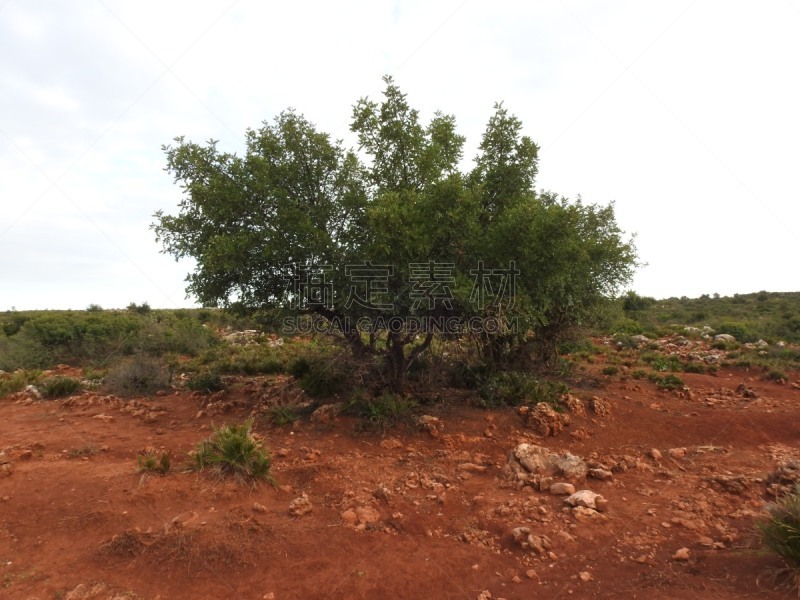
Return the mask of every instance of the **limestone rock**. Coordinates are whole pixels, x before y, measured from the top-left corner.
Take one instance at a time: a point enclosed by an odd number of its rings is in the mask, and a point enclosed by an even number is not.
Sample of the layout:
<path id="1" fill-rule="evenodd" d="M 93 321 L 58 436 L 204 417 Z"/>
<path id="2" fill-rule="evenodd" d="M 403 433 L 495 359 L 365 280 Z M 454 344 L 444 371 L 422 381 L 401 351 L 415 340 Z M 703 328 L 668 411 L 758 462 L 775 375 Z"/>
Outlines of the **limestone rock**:
<path id="1" fill-rule="evenodd" d="M 311 414 L 310 419 L 313 422 L 324 424 L 328 424 L 333 422 L 343 409 L 343 403 L 335 403 L 333 404 L 327 404 L 319 407 Z"/>
<path id="2" fill-rule="evenodd" d="M 593 396 L 589 402 L 589 406 L 593 413 L 599 417 L 604 417 L 609 415 L 611 411 L 610 404 L 606 401 L 602 399 L 597 396 Z"/>
<path id="3" fill-rule="evenodd" d="M 573 484 L 564 482 L 557 482 L 549 486 L 549 492 L 554 495 L 571 495 L 575 493 L 575 488 Z"/>
<path id="4" fill-rule="evenodd" d="M 571 421 L 568 415 L 556 412 L 553 407 L 544 402 L 540 402 L 533 407 L 524 406 L 519 409 L 519 414 L 522 416 L 526 426 L 532 429 L 538 434 L 542 436 L 555 436 L 562 432 L 565 427 L 569 425 Z"/>
<path id="5" fill-rule="evenodd" d="M 567 479 L 579 481 L 585 479 L 587 472 L 586 463 L 579 457 L 566 452 L 562 454 L 556 454 L 541 446 L 525 443 L 521 443 L 509 453 L 507 470 L 512 475 L 523 481 L 547 477 L 563 477 Z"/>
<path id="6" fill-rule="evenodd" d="M 597 507 L 595 499 L 602 498 L 602 496 L 590 490 L 581 490 L 572 494 L 564 500 L 565 503 L 573 507 L 579 506 L 596 510 Z"/>
<path id="7" fill-rule="evenodd" d="M 440 418 L 429 415 L 421 415 L 418 420 L 419 425 L 429 433 L 433 438 L 439 438 L 443 432 L 444 426 Z"/>
<path id="8" fill-rule="evenodd" d="M 299 517 L 312 512 L 313 506 L 308 498 L 307 494 L 304 493 L 303 495 L 293 500 L 289 506 L 289 513 L 293 516 Z"/>

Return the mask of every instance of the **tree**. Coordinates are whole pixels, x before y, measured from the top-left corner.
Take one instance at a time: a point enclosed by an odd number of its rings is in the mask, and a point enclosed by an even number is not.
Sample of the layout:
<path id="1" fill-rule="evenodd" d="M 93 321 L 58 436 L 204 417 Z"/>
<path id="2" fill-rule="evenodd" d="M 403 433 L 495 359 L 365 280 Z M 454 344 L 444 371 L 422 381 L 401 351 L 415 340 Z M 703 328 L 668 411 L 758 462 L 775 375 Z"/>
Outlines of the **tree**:
<path id="1" fill-rule="evenodd" d="M 175 145 L 165 146 L 167 168 L 184 190 L 176 217 L 157 211 L 153 227 L 165 253 L 196 259 L 197 267 L 188 277 L 189 289 L 203 304 L 254 309 L 279 306 L 321 318 L 347 341 L 356 356 L 383 355 L 390 384 L 399 390 L 411 362 L 427 350 L 437 333 L 459 334 L 465 323 L 494 323 L 494 328 L 476 327 L 485 361 L 497 364 L 535 342 L 548 349 L 569 328 L 584 322 L 630 278 L 636 253 L 616 226 L 612 207 L 598 207 L 534 192 L 539 148 L 522 131 L 522 123 L 498 103 L 488 124 L 472 172 L 461 172 L 464 138 L 456 133 L 455 117 L 437 112 L 426 126 L 389 76 L 380 103 L 364 97 L 354 105 L 351 128 L 358 138 L 360 154 L 346 149 L 292 110 L 248 133 L 244 156 L 219 152 L 215 140 L 201 146 L 176 137 Z M 441 325 L 454 322 L 461 328 L 454 332 Z"/>

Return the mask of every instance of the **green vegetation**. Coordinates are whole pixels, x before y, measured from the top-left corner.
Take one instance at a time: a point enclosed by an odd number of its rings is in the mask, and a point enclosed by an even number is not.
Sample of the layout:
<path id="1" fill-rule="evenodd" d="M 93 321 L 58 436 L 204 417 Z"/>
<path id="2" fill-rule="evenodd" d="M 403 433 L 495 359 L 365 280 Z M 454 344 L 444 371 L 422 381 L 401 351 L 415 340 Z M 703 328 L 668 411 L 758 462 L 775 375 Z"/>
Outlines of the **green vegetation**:
<path id="1" fill-rule="evenodd" d="M 38 387 L 42 395 L 46 398 L 58 398 L 68 396 L 81 390 L 82 386 L 80 380 L 69 377 L 58 376 L 42 380 L 38 383 Z"/>
<path id="2" fill-rule="evenodd" d="M 704 295 L 698 298 L 673 298 L 658 300 L 639 296 L 631 292 L 620 300 L 622 314 L 614 327 L 630 327 L 631 322 L 645 332 L 667 333 L 673 331 L 670 325 L 692 326 L 700 328 L 705 325 L 712 328 L 716 334 L 726 333 L 734 336 L 738 342 L 747 343 L 763 339 L 772 343 L 780 340 L 800 344 L 800 292 L 785 292 L 771 293 L 763 292 L 748 294 L 735 294 L 731 297 L 724 297 Z"/>
<path id="3" fill-rule="evenodd" d="M 169 368 L 165 361 L 161 358 L 145 355 L 137 355 L 122 360 L 108 371 L 105 378 L 105 385 L 108 390 L 117 395 L 124 396 L 148 395 L 168 387 L 171 379 Z"/>
<path id="4" fill-rule="evenodd" d="M 171 455 L 170 451 L 160 451 L 151 450 L 140 453 L 137 457 L 137 462 L 139 471 L 145 473 L 154 473 L 162 475 L 168 473 L 171 467 Z"/>
<path id="5" fill-rule="evenodd" d="M 41 374 L 41 371 L 20 369 L 10 373 L 0 373 L 0 398 L 9 394 L 23 390 L 26 386 L 35 382 Z"/>
<path id="6" fill-rule="evenodd" d="M 251 430 L 253 422 L 250 418 L 243 424 L 239 425 L 233 424 L 215 428 L 212 436 L 198 445 L 195 451 L 195 466 L 197 470 L 211 469 L 223 476 L 231 475 L 240 480 L 253 482 L 257 480 L 265 480 L 272 481 L 270 474 L 271 459 L 268 453 L 261 447 L 261 443 L 253 437 Z"/>
<path id="7" fill-rule="evenodd" d="M 289 425 L 295 422 L 300 416 L 300 410 L 295 406 L 288 404 L 278 404 L 268 408 L 266 412 L 266 416 L 270 423 L 276 426 L 281 427 Z"/>
<path id="8" fill-rule="evenodd" d="M 763 545 L 782 559 L 785 563 L 787 573 L 792 586 L 799 589 L 798 584 L 800 580 L 800 485 L 796 485 L 792 493 L 787 494 L 777 501 L 766 506 L 764 517 L 758 524 Z"/>
<path id="9" fill-rule="evenodd" d="M 418 407 L 418 403 L 415 399 L 390 392 L 386 392 L 378 397 L 369 399 L 364 398 L 363 394 L 356 394 L 346 410 L 350 414 L 356 415 L 362 419 L 362 425 L 364 429 L 375 430 L 382 432 L 399 425 L 409 425 L 413 423 L 415 412 Z"/>
<path id="10" fill-rule="evenodd" d="M 225 385 L 218 371 L 210 370 L 201 372 L 191 377 L 186 383 L 187 387 L 192 390 L 210 394 L 225 389 Z"/>
<path id="11" fill-rule="evenodd" d="M 295 111 L 282 112 L 273 121 L 246 133 L 246 149 L 243 157 L 219 150 L 215 141 L 202 146 L 179 138 L 165 149 L 167 168 L 184 191 L 177 216 L 156 212 L 153 228 L 166 253 L 195 259 L 198 268 L 188 276 L 188 291 L 204 304 L 246 312 L 266 309 L 292 315 L 288 330 L 296 331 L 310 319 L 334 332 L 349 347 L 355 360 L 379 357 L 384 381 L 394 393 L 402 392 L 411 368 L 443 333 L 435 327 L 414 330 L 420 319 L 454 319 L 463 325 L 471 319 L 490 324 L 469 333 L 484 363 L 500 369 L 530 361 L 531 352 L 541 362 L 554 362 L 559 344 L 583 326 L 598 322 L 613 296 L 630 280 L 636 261 L 635 248 L 617 226 L 612 206 L 602 207 L 535 190 L 539 147 L 522 132 L 522 123 L 499 103 L 490 117 L 471 171 L 461 171 L 465 139 L 456 132 L 455 117 L 438 113 L 426 124 L 388 76 L 381 101 L 362 98 L 353 108 L 351 130 L 358 138 L 359 152 L 347 149 Z M 314 395 L 332 382 L 301 377 L 301 383 Z M 387 318 L 398 326 L 385 326 Z"/>

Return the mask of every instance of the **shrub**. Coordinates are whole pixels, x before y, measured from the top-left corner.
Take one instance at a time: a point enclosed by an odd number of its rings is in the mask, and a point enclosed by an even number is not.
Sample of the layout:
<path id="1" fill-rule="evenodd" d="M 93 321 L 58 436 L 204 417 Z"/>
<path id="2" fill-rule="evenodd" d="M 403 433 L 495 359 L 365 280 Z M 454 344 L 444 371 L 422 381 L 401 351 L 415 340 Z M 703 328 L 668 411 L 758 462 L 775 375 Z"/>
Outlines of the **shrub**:
<path id="1" fill-rule="evenodd" d="M 77 392 L 83 387 L 80 380 L 71 377 L 58 376 L 42 380 L 38 386 L 43 396 L 49 398 L 56 398 L 65 397 Z"/>
<path id="2" fill-rule="evenodd" d="M 723 322 L 717 329 L 718 334 L 727 334 L 731 335 L 739 342 L 753 342 L 759 338 L 750 330 L 748 326 L 743 323 L 735 322 Z"/>
<path id="3" fill-rule="evenodd" d="M 225 389 L 225 385 L 219 373 L 215 371 L 203 371 L 191 377 L 186 384 L 189 389 L 206 393 L 211 393 Z"/>
<path id="4" fill-rule="evenodd" d="M 109 370 L 105 378 L 105 386 L 114 394 L 123 396 L 148 395 L 169 386 L 171 377 L 168 369 L 163 360 L 145 355 L 137 355 L 124 360 Z"/>
<path id="5" fill-rule="evenodd" d="M 281 427 L 294 423 L 299 417 L 300 413 L 297 407 L 287 404 L 278 404 L 270 407 L 266 410 L 266 416 L 271 424 Z"/>
<path id="6" fill-rule="evenodd" d="M 28 371 L 20 369 L 11 373 L 0 373 L 0 398 L 6 395 L 23 390 L 28 385 L 34 382 L 40 375 L 41 371 Z"/>
<path id="7" fill-rule="evenodd" d="M 667 389 L 667 390 L 684 388 L 685 383 L 676 375 L 671 373 L 663 376 L 653 373 L 650 377 L 656 384 L 659 389 Z"/>
<path id="8" fill-rule="evenodd" d="M 485 379 L 480 386 L 479 393 L 481 400 L 480 405 L 485 408 L 495 408 L 503 406 L 518 406 L 525 403 L 536 404 L 543 402 L 550 404 L 555 408 L 560 408 L 559 401 L 560 397 L 569 390 L 568 386 L 560 382 L 554 382 L 546 380 L 539 380 L 528 374 L 511 371 L 497 373 Z"/>
<path id="9" fill-rule="evenodd" d="M 199 471 L 208 468 L 215 470 L 222 476 L 231 475 L 240 480 L 254 481 L 260 479 L 272 480 L 269 474 L 271 463 L 271 457 L 261 446 L 260 442 L 253 437 L 251 430 L 253 419 L 248 419 L 244 424 L 238 425 L 233 424 L 214 429 L 213 435 L 199 444 L 195 451 L 195 466 Z"/>
<path id="10" fill-rule="evenodd" d="M 346 361 L 341 357 L 310 357 L 308 361 L 308 368 L 298 381 L 301 388 L 309 395 L 316 398 L 333 396 L 344 391 L 350 382 L 350 378 L 347 370 Z"/>
<path id="11" fill-rule="evenodd" d="M 639 380 L 645 378 L 647 375 L 646 371 L 642 369 L 636 369 L 631 372 L 631 376 L 635 379 Z"/>
<path id="12" fill-rule="evenodd" d="M 695 362 L 688 362 L 683 364 L 683 372 L 688 373 L 697 373 L 701 374 L 706 372 L 706 368 L 704 364 Z"/>
<path id="13" fill-rule="evenodd" d="M 772 552 L 776 554 L 786 563 L 786 572 L 792 576 L 792 583 L 795 588 L 800 580 L 800 484 L 796 484 L 793 492 L 787 494 L 776 502 L 768 504 L 765 508 L 765 514 L 757 525 L 760 532 L 763 545 Z"/>
<path id="14" fill-rule="evenodd" d="M 619 371 L 618 367 L 612 365 L 610 366 L 605 367 L 601 370 L 603 375 L 612 376 L 617 375 Z"/>
<path id="15" fill-rule="evenodd" d="M 387 392 L 376 398 L 365 401 L 359 394 L 347 411 L 353 413 L 362 418 L 366 428 L 384 431 L 400 424 L 412 424 L 414 413 L 418 406 L 418 402 L 412 398 L 393 393 Z"/>
<path id="16" fill-rule="evenodd" d="M 171 469 L 171 455 L 170 451 L 159 452 L 155 451 L 146 451 L 139 454 L 137 457 L 138 468 L 140 472 L 149 473 L 166 474 Z"/>
<path id="17" fill-rule="evenodd" d="M 786 374 L 780 370 L 767 368 L 763 378 L 771 381 L 782 382 L 788 381 L 788 378 Z"/>

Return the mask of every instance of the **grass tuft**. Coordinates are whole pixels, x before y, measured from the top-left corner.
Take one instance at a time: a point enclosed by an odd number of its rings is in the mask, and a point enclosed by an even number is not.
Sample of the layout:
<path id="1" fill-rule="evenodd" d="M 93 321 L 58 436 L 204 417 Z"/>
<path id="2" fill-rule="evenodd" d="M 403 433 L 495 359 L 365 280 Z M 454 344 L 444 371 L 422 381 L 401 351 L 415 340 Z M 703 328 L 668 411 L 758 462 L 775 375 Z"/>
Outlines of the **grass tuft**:
<path id="1" fill-rule="evenodd" d="M 270 474 L 271 458 L 267 451 L 262 448 L 260 442 L 254 438 L 251 431 L 253 420 L 249 419 L 243 424 L 239 425 L 233 424 L 215 428 L 213 435 L 199 444 L 195 452 L 195 466 L 196 470 L 213 469 L 223 476 L 231 475 L 238 479 L 247 481 L 264 480 L 272 481 Z"/>

